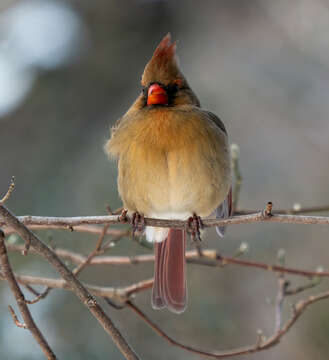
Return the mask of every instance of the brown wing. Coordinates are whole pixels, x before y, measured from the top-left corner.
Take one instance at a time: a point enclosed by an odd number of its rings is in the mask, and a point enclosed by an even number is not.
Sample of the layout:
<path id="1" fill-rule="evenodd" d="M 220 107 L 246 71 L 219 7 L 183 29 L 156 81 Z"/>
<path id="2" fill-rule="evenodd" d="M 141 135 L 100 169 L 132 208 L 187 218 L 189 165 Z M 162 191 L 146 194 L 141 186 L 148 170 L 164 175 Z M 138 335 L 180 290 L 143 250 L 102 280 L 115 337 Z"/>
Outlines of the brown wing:
<path id="1" fill-rule="evenodd" d="M 223 122 L 219 119 L 216 115 L 209 111 L 203 111 L 208 117 L 209 118 L 226 134 L 227 134 L 227 132 Z"/>
<path id="2" fill-rule="evenodd" d="M 229 217 L 233 215 L 232 196 L 232 189 L 231 187 L 227 196 L 223 202 L 216 208 L 215 212 L 216 218 L 220 219 L 224 219 Z M 225 232 L 226 228 L 225 226 L 217 226 L 216 229 L 217 232 L 220 237 L 224 237 Z"/>
<path id="3" fill-rule="evenodd" d="M 216 218 L 220 218 L 224 219 L 232 215 L 233 211 L 232 206 L 232 189 L 231 187 L 227 196 L 223 202 L 217 207 L 215 212 L 216 216 Z M 222 121 L 214 114 L 208 111 L 204 111 L 210 119 L 211 119 L 226 135 L 227 133 L 226 129 Z M 217 232 L 222 238 L 224 235 L 226 227 L 222 226 L 217 226 L 216 229 Z"/>

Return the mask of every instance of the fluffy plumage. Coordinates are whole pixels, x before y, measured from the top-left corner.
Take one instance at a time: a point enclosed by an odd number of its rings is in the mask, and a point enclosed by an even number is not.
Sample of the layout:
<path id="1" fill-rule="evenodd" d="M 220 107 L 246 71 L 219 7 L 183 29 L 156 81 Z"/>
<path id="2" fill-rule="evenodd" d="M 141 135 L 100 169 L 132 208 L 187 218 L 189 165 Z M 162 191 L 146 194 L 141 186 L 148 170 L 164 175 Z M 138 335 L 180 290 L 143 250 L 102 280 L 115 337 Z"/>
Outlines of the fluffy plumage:
<path id="1" fill-rule="evenodd" d="M 112 129 L 112 135 L 106 146 L 106 152 L 118 159 L 118 188 L 125 207 L 132 212 L 136 211 L 145 215 L 160 218 L 174 218 L 187 219 L 190 215 L 209 216 L 221 203 L 221 216 L 227 216 L 229 212 L 229 202 L 224 202 L 230 189 L 231 177 L 229 153 L 226 130 L 223 124 L 217 116 L 200 108 L 199 101 L 179 69 L 176 54 L 176 44 L 171 43 L 169 33 L 160 43 L 146 67 L 142 77 L 142 91 L 133 105 Z M 185 260 L 175 261 L 177 253 L 182 253 L 182 243 L 185 250 L 185 234 L 166 229 L 156 228 L 147 228 L 146 235 L 148 240 L 154 242 L 166 241 L 163 245 L 156 246 L 156 256 L 166 258 L 156 260 L 156 274 L 153 295 L 153 305 L 157 308 L 166 306 L 173 311 L 180 312 L 185 309 Z M 165 90 L 169 100 L 167 105 L 147 105 L 148 88 L 155 82 Z M 180 275 L 175 278 L 175 272 Z"/>

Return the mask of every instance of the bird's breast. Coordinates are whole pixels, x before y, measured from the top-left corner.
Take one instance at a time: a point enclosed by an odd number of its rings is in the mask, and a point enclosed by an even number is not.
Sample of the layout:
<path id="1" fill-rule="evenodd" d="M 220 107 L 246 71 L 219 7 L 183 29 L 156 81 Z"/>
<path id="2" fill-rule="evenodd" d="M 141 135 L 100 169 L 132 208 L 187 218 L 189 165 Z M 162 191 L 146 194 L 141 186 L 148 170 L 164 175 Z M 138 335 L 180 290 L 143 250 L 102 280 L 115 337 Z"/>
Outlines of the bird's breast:
<path id="1" fill-rule="evenodd" d="M 226 136 L 223 132 L 202 116 L 189 112 L 156 109 L 152 112 L 146 113 L 144 117 L 140 117 L 126 126 L 122 147 L 119 157 L 119 191 L 126 207 L 130 210 L 154 216 L 172 212 L 186 214 L 196 213 L 201 216 L 209 215 L 224 199 L 227 193 L 230 181 L 230 167 Z"/>

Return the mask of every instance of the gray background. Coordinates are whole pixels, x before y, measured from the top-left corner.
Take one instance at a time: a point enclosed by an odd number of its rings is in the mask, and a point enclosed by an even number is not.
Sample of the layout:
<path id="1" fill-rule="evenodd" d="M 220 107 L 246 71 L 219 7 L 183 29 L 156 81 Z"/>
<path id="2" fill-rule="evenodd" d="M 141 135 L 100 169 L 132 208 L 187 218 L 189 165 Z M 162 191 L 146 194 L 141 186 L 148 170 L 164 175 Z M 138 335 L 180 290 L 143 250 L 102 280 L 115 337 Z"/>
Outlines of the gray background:
<path id="1" fill-rule="evenodd" d="M 33 81 L 23 98 L 0 116 L 0 188 L 4 193 L 12 175 L 16 175 L 16 190 L 7 205 L 18 215 L 26 214 L 64 216 L 104 214 L 107 202 L 114 208 L 120 206 L 116 185 L 116 165 L 108 161 L 102 148 L 108 136 L 108 128 L 130 105 L 139 92 L 139 82 L 144 66 L 163 35 L 170 31 L 178 43 L 178 53 L 184 74 L 199 97 L 203 107 L 219 115 L 226 125 L 231 141 L 240 145 L 243 182 L 240 205 L 245 208 L 261 208 L 271 199 L 277 208 L 291 208 L 296 201 L 304 206 L 323 205 L 329 202 L 328 186 L 329 80 L 329 4 L 323 0 L 263 1 L 224 0 L 218 1 L 153 1 L 149 0 L 103 1 L 78 0 L 62 3 L 52 1 L 52 6 L 64 6 L 79 23 L 66 48 L 55 49 L 42 63 L 34 60 L 22 66 L 25 76 Z M 180 316 L 151 309 L 149 291 L 137 296 L 136 303 L 167 332 L 183 342 L 206 349 L 226 349 L 256 342 L 256 330 L 260 328 L 269 336 L 274 328 L 274 309 L 272 303 L 276 293 L 276 279 L 273 274 L 240 267 L 211 268 L 189 265 L 188 270 L 189 308 Z M 219 239 L 211 229 L 205 236 L 204 246 L 218 249 L 227 256 L 232 255 L 242 241 L 248 242 L 251 251 L 244 258 L 271 263 L 275 262 L 278 249 L 285 248 L 287 253 L 287 266 L 314 270 L 319 264 L 328 267 L 328 228 L 324 226 L 269 224 L 253 224 L 230 227 L 224 240 Z M 31 307 L 32 313 L 59 359 L 119 359 L 123 358 L 97 322 L 71 293 L 54 290 L 45 300 Z M 279 345 L 265 352 L 245 357 L 249 359 L 327 359 L 329 350 L 329 321 L 328 300 L 309 309 Z M 108 312 L 131 344 L 143 359 L 195 359 L 199 358 L 169 345 L 155 334 L 128 309 L 117 311 L 110 308 Z M 6 284 L 1 283 L 0 359 L 43 359 L 41 352 L 29 333 L 14 326 L 7 311 L 7 305 L 15 303 Z M 152 264 L 131 267 L 104 267 L 85 270 L 81 279 L 100 285 L 127 285 L 152 276 Z M 66 247 L 86 253 L 94 246 L 95 237 L 61 231 L 42 231 L 39 235 L 47 242 L 51 236 L 58 247 Z M 12 253 L 11 257 L 16 271 L 27 274 L 57 276 L 50 266 L 32 255 L 25 258 Z M 6 0 L 0 5 L 3 43 L 0 53 L 6 55 L 15 45 L 15 40 L 7 34 L 6 18 L 10 9 L 22 3 L 39 3 Z M 110 253 L 131 255 L 146 252 L 125 238 Z M 58 20 L 58 29 L 51 29 L 46 41 L 49 45 L 68 20 L 64 17 Z M 23 61 L 26 57 L 23 49 L 21 53 L 14 52 L 13 61 Z M 15 95 L 12 81 L 2 92 Z M 284 315 L 288 317 L 289 303 L 297 301 L 296 297 L 288 299 Z M 328 288 L 328 281 L 324 280 L 314 292 Z M 36 33 L 26 33 L 34 45 Z M 296 286 L 307 280 L 292 278 Z M 27 29 L 39 23 L 33 20 Z M 56 60 L 66 54 L 66 61 Z"/>

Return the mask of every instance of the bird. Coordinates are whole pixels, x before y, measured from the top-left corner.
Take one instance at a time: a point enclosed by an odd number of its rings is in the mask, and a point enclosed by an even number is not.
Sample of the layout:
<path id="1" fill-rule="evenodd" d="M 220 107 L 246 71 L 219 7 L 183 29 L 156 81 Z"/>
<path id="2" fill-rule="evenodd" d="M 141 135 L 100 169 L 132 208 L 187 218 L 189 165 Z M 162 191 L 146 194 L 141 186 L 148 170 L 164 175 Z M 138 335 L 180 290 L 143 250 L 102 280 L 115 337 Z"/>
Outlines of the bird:
<path id="1" fill-rule="evenodd" d="M 104 148 L 109 157 L 118 160 L 118 190 L 125 210 L 132 214 L 161 219 L 197 220 L 197 232 L 199 227 L 201 217 L 206 217 L 214 213 L 217 218 L 226 218 L 232 214 L 232 200 L 230 155 L 227 132 L 223 123 L 215 114 L 201 108 L 200 102 L 180 70 L 176 53 L 176 42 L 172 42 L 169 32 L 157 46 L 142 75 L 140 94 L 128 110 L 112 127 L 110 137 Z M 186 229 L 166 228 L 146 226 L 145 231 L 146 239 L 154 244 L 155 260 L 151 306 L 155 309 L 165 308 L 175 313 L 182 313 L 187 306 L 186 263 L 185 259 L 186 239 Z M 225 228 L 218 226 L 217 231 L 220 236 L 224 235 Z"/>

